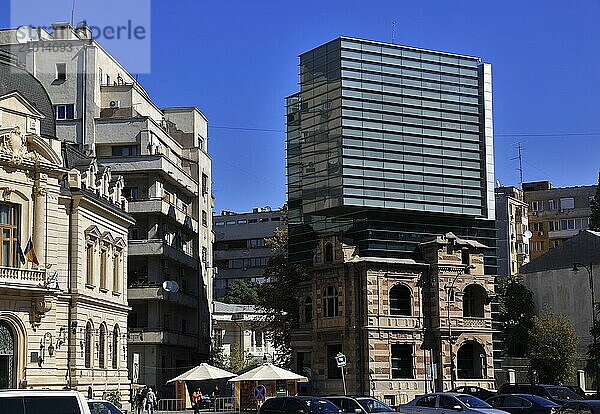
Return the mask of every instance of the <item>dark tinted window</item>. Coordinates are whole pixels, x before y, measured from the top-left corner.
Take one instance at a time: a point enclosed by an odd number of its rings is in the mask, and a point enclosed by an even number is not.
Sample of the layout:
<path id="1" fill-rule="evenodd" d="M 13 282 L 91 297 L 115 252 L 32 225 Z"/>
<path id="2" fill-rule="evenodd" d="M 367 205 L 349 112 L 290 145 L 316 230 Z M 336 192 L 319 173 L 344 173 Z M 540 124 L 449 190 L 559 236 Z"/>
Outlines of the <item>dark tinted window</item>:
<path id="1" fill-rule="evenodd" d="M 456 400 L 455 398 L 443 395 L 440 395 L 439 403 L 439 407 L 441 408 L 448 409 L 453 409 L 454 406 L 461 405 Z"/>
<path id="2" fill-rule="evenodd" d="M 456 397 L 466 406 L 470 408 L 490 408 L 490 405 L 476 397 L 469 395 L 460 395 Z"/>
<path id="3" fill-rule="evenodd" d="M 524 406 L 524 401 L 522 398 L 515 396 L 508 396 L 504 397 L 504 403 L 503 407 L 507 407 L 514 408 L 520 407 L 519 408 Z"/>
<path id="4" fill-rule="evenodd" d="M 296 400 L 292 398 L 286 398 L 284 399 L 283 410 L 287 413 L 294 414 L 301 410 L 308 411 L 301 404 L 301 402 Z"/>
<path id="5" fill-rule="evenodd" d="M 79 406 L 76 397 L 72 396 L 46 396 L 42 397 L 25 397 L 25 414 L 80 414 Z"/>
<path id="6" fill-rule="evenodd" d="M 326 399 L 311 398 L 313 399 L 300 399 L 301 403 L 306 405 L 310 412 L 314 414 L 323 413 L 340 413 L 340 408 L 336 405 Z"/>
<path id="7" fill-rule="evenodd" d="M 261 411 L 268 410 L 281 410 L 283 406 L 284 399 L 282 398 L 272 398 L 268 399 L 263 403 L 261 407 Z"/>
<path id="8" fill-rule="evenodd" d="M 114 405 L 108 402 L 88 402 L 88 405 L 92 414 L 121 414 L 121 411 L 117 409 Z"/>
<path id="9" fill-rule="evenodd" d="M 376 399 L 372 398 L 358 398 L 357 400 L 368 413 L 392 412 L 394 410 L 388 406 Z"/>
<path id="10" fill-rule="evenodd" d="M 527 399 L 528 400 L 540 406 L 547 407 L 558 407 L 558 404 L 557 404 L 552 401 L 540 396 L 535 395 L 531 395 L 526 397 Z"/>
<path id="11" fill-rule="evenodd" d="M 436 397 L 435 395 L 431 395 L 429 396 L 425 396 L 420 399 L 416 403 L 417 406 L 430 407 L 434 408 L 435 407 Z"/>
<path id="12" fill-rule="evenodd" d="M 494 397 L 492 398 L 487 400 L 488 404 L 489 404 L 493 407 L 502 407 L 503 405 L 503 401 L 504 397 Z"/>
<path id="13" fill-rule="evenodd" d="M 563 400 L 579 400 L 583 398 L 566 387 L 548 387 L 547 390 L 550 395 L 555 398 Z"/>
<path id="14" fill-rule="evenodd" d="M 9 397 L 7 398 L 0 398 L 0 413 L 7 413 L 22 414 L 24 409 L 23 404 L 23 397 Z"/>

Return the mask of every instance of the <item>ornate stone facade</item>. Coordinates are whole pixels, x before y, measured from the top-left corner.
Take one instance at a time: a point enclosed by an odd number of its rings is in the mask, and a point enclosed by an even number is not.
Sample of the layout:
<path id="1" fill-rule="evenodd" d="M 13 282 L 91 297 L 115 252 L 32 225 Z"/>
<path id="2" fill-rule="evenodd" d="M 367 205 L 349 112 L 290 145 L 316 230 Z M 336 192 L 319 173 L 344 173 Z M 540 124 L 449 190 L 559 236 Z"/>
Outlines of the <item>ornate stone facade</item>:
<path id="1" fill-rule="evenodd" d="M 122 180 L 111 176 L 110 171 L 45 133 L 41 121 L 54 114 L 40 112 L 37 108 L 51 107 L 47 95 L 33 77 L 18 67 L 12 67 L 1 80 L 10 86 L 13 75 L 29 81 L 31 88 L 38 88 L 38 96 L 48 101 L 31 102 L 18 90 L 7 93 L 0 87 L 0 381 L 0 388 L 72 388 L 100 399 L 107 391 L 119 391 L 124 403 L 129 399 L 129 384 L 127 366 L 127 289 L 125 272 L 127 256 L 127 229 L 133 222 L 121 197 Z M 36 257 L 26 248 L 30 243 Z"/>
<path id="2" fill-rule="evenodd" d="M 309 375 L 314 394 L 329 395 L 343 392 L 341 372 L 336 366 L 334 356 L 341 351 L 347 356 L 348 364 L 344 370 L 348 394 L 373 395 L 393 405 L 406 402 L 418 394 L 464 385 L 478 385 L 487 388 L 494 388 L 490 299 L 494 294 L 494 278 L 484 274 L 483 257 L 484 246 L 474 241 L 463 240 L 449 233 L 422 244 L 414 259 L 359 257 L 352 246 L 345 245 L 333 236 L 323 239 L 315 252 L 310 281 L 300 288 L 301 318 L 300 328 L 292 337 L 297 371 Z"/>

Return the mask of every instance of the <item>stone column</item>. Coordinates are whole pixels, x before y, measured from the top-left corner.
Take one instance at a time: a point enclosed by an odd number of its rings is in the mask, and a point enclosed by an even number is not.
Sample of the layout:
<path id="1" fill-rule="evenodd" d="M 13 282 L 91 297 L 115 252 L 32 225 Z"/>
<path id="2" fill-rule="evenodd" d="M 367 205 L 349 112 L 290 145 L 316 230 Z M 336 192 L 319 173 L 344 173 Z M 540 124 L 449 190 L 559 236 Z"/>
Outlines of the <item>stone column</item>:
<path id="1" fill-rule="evenodd" d="M 39 264 L 39 268 L 43 269 L 46 263 L 46 232 L 47 230 L 46 219 L 47 185 L 47 176 L 44 174 L 38 173 L 35 178 L 33 190 L 33 216 L 34 222 L 32 239 Z"/>

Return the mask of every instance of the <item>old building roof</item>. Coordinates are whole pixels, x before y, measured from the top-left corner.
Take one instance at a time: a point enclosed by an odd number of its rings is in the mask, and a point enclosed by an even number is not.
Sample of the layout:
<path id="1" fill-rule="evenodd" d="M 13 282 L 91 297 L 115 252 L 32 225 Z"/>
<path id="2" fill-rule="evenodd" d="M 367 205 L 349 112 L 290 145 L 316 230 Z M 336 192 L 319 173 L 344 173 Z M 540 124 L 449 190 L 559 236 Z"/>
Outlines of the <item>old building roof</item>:
<path id="1" fill-rule="evenodd" d="M 0 48 L 0 96 L 13 92 L 18 92 L 39 111 L 45 116 L 40 121 L 40 133 L 42 137 L 49 138 L 56 138 L 56 128 L 54 112 L 51 100 L 41 82 L 23 68 L 19 63 L 14 55 Z"/>
<path id="2" fill-rule="evenodd" d="M 458 237 L 453 232 L 449 232 L 443 235 L 438 235 L 427 241 L 420 243 L 420 245 L 435 244 L 440 244 L 445 245 L 454 240 L 454 244 L 458 246 L 470 247 L 474 248 L 487 249 L 488 247 L 481 243 L 474 240 L 463 239 Z"/>
<path id="3" fill-rule="evenodd" d="M 563 243 L 525 265 L 521 269 L 521 273 L 525 274 L 567 268 L 572 268 L 575 262 L 586 264 L 592 263 L 595 265 L 600 264 L 600 232 L 588 230 L 584 230 Z"/>

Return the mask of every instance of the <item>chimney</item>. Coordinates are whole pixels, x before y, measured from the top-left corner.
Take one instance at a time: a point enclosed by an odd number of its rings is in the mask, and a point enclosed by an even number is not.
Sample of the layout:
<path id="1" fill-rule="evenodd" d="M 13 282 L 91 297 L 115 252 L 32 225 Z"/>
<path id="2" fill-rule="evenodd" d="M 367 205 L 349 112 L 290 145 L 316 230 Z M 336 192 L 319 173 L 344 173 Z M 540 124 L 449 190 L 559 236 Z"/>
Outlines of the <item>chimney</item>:
<path id="1" fill-rule="evenodd" d="M 64 22 L 57 22 L 52 23 L 53 35 L 54 40 L 70 40 L 72 37 L 73 29 L 70 23 Z"/>

